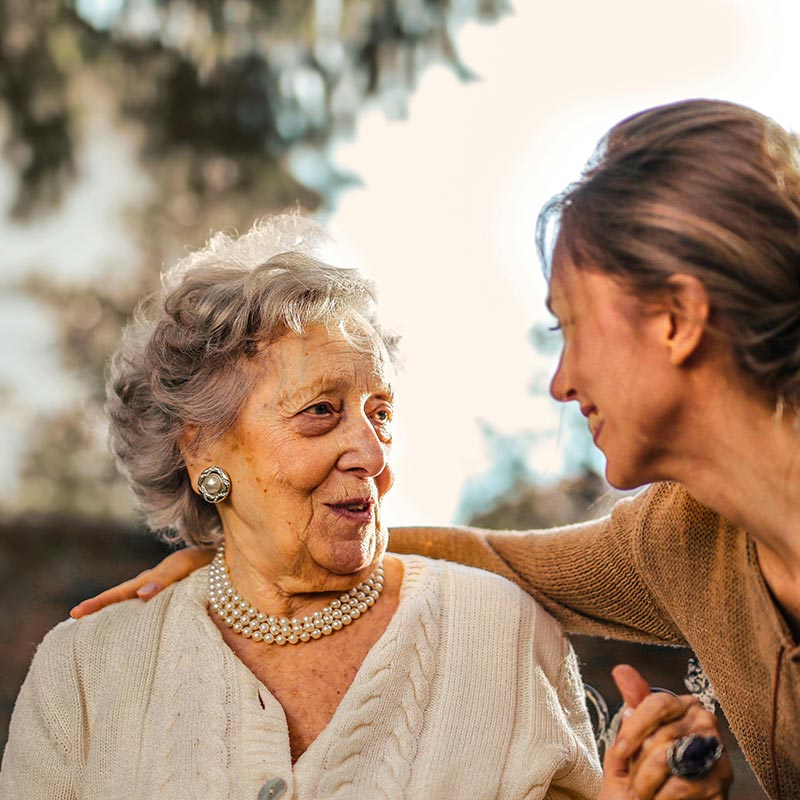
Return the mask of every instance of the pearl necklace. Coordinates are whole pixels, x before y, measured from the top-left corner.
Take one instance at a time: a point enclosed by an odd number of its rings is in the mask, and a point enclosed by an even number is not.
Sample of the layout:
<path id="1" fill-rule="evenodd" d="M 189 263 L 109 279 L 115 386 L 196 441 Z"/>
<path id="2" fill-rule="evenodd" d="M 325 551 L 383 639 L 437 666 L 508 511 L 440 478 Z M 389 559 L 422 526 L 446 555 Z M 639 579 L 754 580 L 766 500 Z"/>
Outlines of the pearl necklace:
<path id="1" fill-rule="evenodd" d="M 353 587 L 322 609 L 302 618 L 275 617 L 260 611 L 241 597 L 231 583 L 224 557 L 224 545 L 220 545 L 210 566 L 209 577 L 209 604 L 213 611 L 234 631 L 255 642 L 283 645 L 305 642 L 329 635 L 352 623 L 372 607 L 383 589 L 384 575 L 382 562 L 369 578 Z"/>

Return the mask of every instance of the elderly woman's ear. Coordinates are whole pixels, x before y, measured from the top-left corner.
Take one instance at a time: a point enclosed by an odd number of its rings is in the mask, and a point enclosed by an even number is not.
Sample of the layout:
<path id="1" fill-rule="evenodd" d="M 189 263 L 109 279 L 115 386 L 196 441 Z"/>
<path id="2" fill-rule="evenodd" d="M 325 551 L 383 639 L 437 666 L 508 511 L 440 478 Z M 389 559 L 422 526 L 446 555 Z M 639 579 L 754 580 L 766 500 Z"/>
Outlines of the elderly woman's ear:
<path id="1" fill-rule="evenodd" d="M 194 426 L 187 426 L 179 439 L 179 446 L 193 489 L 197 491 L 197 483 L 200 473 L 206 468 L 212 464 L 211 456 L 201 445 L 198 428 Z"/>
<path id="2" fill-rule="evenodd" d="M 179 444 L 186 468 L 189 475 L 192 490 L 208 503 L 216 504 L 226 499 L 231 490 L 232 484 L 230 476 L 215 456 L 205 445 L 203 439 L 199 437 L 199 430 L 194 426 L 190 426 L 180 437 Z"/>

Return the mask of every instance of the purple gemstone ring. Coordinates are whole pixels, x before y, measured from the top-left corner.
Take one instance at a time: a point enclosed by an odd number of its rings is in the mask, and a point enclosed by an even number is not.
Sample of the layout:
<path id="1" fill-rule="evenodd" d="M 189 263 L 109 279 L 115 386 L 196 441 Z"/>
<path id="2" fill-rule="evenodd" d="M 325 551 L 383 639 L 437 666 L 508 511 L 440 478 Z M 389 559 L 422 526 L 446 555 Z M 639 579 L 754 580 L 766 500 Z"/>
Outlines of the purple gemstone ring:
<path id="1" fill-rule="evenodd" d="M 668 751 L 668 765 L 671 773 L 676 776 L 688 780 L 698 780 L 708 773 L 720 758 L 723 751 L 723 745 L 715 735 L 706 737 L 693 733 L 675 740 Z"/>

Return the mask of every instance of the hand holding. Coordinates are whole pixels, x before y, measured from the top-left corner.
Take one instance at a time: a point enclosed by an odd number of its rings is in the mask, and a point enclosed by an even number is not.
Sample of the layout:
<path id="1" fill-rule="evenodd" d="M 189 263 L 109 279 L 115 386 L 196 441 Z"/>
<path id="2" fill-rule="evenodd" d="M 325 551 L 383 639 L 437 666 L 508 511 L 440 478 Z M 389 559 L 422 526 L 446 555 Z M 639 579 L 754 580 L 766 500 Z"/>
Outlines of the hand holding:
<path id="1" fill-rule="evenodd" d="M 625 664 L 614 668 L 613 675 L 627 707 L 615 742 L 607 751 L 604 764 L 604 777 L 599 800 L 709 800 L 723 800 L 733 778 L 728 756 L 722 753 L 706 773 L 691 780 L 675 775 L 670 767 L 669 754 L 675 742 L 692 734 L 721 740 L 716 718 L 691 695 L 677 697 L 667 693 L 651 693 L 649 685 L 635 669 Z M 704 749 L 704 742 L 694 742 L 692 749 Z"/>

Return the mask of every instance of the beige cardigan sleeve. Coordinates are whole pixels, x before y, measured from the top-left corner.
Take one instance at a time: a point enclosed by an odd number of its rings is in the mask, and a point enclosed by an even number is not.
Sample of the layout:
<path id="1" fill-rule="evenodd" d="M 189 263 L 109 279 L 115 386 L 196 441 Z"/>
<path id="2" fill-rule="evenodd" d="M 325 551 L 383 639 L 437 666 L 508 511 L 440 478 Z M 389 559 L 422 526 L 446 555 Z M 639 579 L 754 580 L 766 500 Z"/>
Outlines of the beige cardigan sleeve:
<path id="1" fill-rule="evenodd" d="M 604 636 L 649 643 L 684 645 L 685 641 L 669 614 L 658 602 L 652 590 L 643 549 L 649 537 L 669 535 L 669 531 L 659 529 L 659 512 L 664 505 L 681 502 L 680 491 L 674 485 L 656 484 L 635 497 L 619 501 L 608 516 L 591 522 L 559 528 L 516 532 L 483 530 L 471 528 L 398 528 L 392 530 L 390 548 L 397 552 L 412 552 L 462 563 L 495 572 L 513 581 L 534 597 L 571 632 Z M 673 508 L 669 519 L 676 518 Z"/>
<path id="2" fill-rule="evenodd" d="M 18 798 L 28 800 L 72 800 L 76 799 L 74 743 L 71 730 L 78 722 L 80 699 L 77 695 L 78 682 L 75 675 L 74 662 L 64 656 L 64 649 L 51 646 L 72 622 L 66 622 L 51 631 L 40 646 L 18 696 L 10 724 L 9 737 L 0 770 L 0 798 L 9 800 Z"/>

